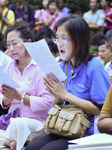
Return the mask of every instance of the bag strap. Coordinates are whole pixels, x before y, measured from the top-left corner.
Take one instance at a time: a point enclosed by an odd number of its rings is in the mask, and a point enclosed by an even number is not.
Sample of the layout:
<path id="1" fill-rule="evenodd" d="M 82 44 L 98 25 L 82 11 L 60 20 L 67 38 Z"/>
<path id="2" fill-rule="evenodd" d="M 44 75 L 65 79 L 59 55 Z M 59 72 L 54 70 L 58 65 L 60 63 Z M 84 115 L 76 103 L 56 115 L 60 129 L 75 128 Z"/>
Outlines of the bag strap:
<path id="1" fill-rule="evenodd" d="M 65 76 L 67 73 L 68 61 L 65 66 Z M 66 81 L 65 79 L 64 82 L 64 86 L 66 82 Z"/>
<path id="2" fill-rule="evenodd" d="M 65 67 L 65 76 L 67 73 L 68 61 L 67 60 Z M 61 99 L 61 104 L 64 105 L 65 105 L 65 101 Z M 66 78 L 64 81 L 64 86 L 66 82 Z"/>

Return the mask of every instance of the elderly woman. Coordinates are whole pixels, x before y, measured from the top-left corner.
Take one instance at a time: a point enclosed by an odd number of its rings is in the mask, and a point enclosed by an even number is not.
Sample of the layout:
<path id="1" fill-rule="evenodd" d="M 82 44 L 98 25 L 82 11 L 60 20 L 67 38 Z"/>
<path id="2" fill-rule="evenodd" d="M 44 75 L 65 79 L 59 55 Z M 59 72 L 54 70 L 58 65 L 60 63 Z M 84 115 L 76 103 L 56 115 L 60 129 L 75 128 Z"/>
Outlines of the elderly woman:
<path id="1" fill-rule="evenodd" d="M 31 30 L 28 25 L 23 22 L 19 22 L 21 23 L 15 23 L 15 25 L 8 29 L 6 34 L 7 46 L 8 49 L 11 55 L 14 60 L 7 68 L 6 71 L 16 82 L 20 84 L 21 87 L 17 89 L 10 87 L 12 86 L 2 85 L 2 88 L 0 96 L 0 104 L 1 104 L 3 108 L 9 108 L 9 110 L 8 114 L 15 111 L 16 110 L 18 110 L 18 117 L 16 118 L 11 118 L 8 126 L 6 130 L 3 131 L 1 127 L 0 134 L 0 145 L 7 146 L 11 148 L 13 150 L 20 150 L 23 146 L 27 138 L 31 132 L 38 131 L 42 129 L 44 125 L 43 126 L 43 121 L 45 121 L 47 117 L 47 113 L 50 108 L 51 108 L 52 104 L 52 97 L 50 93 L 45 89 L 45 86 L 43 82 L 43 77 L 45 77 L 45 74 L 39 67 L 28 53 L 23 44 L 23 42 L 29 42 L 34 41 L 33 32 L 32 34 Z M 21 130 L 22 130 L 21 134 L 19 134 Z"/>

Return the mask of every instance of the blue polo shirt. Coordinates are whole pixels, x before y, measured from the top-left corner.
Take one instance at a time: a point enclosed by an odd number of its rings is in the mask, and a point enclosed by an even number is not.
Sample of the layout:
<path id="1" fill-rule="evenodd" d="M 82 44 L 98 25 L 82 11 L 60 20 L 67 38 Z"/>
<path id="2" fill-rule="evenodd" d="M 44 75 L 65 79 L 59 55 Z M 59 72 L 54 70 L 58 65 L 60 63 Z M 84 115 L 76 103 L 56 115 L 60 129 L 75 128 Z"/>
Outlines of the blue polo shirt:
<path id="1" fill-rule="evenodd" d="M 88 63 L 86 66 L 84 63 L 81 63 L 78 67 L 74 69 L 75 73 L 71 78 L 71 76 L 70 72 L 73 68 L 69 60 L 69 63 L 68 61 L 67 73 L 67 77 L 65 86 L 68 92 L 69 92 L 76 96 L 85 100 L 96 102 L 98 104 L 103 104 L 104 102 L 109 89 L 110 88 L 109 77 L 104 68 L 97 58 L 95 57 L 93 57 Z M 89 115 L 89 119 L 91 123 L 90 127 L 86 133 L 85 137 L 86 136 L 89 135 L 94 134 L 94 115 Z M 65 62 L 61 62 L 60 65 L 63 71 L 65 71 L 65 67 L 66 63 Z"/>

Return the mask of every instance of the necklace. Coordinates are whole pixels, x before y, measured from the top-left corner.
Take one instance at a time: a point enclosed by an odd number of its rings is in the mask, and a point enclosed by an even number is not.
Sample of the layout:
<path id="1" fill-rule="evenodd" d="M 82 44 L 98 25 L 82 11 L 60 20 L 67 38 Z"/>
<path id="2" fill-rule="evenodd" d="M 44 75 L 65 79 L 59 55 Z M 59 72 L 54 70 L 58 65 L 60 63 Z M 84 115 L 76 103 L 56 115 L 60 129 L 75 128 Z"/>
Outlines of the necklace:
<path id="1" fill-rule="evenodd" d="M 71 78 L 75 73 L 74 69 L 71 69 L 70 74 Z"/>

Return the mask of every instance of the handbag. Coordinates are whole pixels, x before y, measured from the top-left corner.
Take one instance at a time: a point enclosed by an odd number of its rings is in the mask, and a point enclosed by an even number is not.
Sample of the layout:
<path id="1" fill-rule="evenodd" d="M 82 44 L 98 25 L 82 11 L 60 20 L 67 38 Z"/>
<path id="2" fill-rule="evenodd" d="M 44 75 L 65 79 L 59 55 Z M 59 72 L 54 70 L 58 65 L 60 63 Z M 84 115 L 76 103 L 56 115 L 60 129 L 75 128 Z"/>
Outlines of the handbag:
<path id="1" fill-rule="evenodd" d="M 90 121 L 86 118 L 88 118 L 88 114 L 84 112 L 84 111 L 79 108 L 78 108 L 73 105 L 59 105 L 55 104 L 49 111 L 47 115 L 48 116 L 45 122 L 45 129 L 49 132 L 53 134 L 60 135 L 58 136 L 63 136 L 72 139 L 79 138 L 84 136 L 87 129 L 88 128 L 90 127 Z M 66 74 L 67 66 L 66 64 L 65 70 L 65 74 Z"/>
<path id="2" fill-rule="evenodd" d="M 84 136 L 87 129 L 88 128 L 90 127 L 90 122 L 87 118 L 87 114 L 85 112 L 78 108 L 76 108 L 72 105 L 53 105 L 55 106 L 51 108 L 47 115 L 48 115 L 47 119 L 45 123 L 45 128 L 48 132 L 58 135 L 67 137 L 71 139 L 79 138 Z"/>

